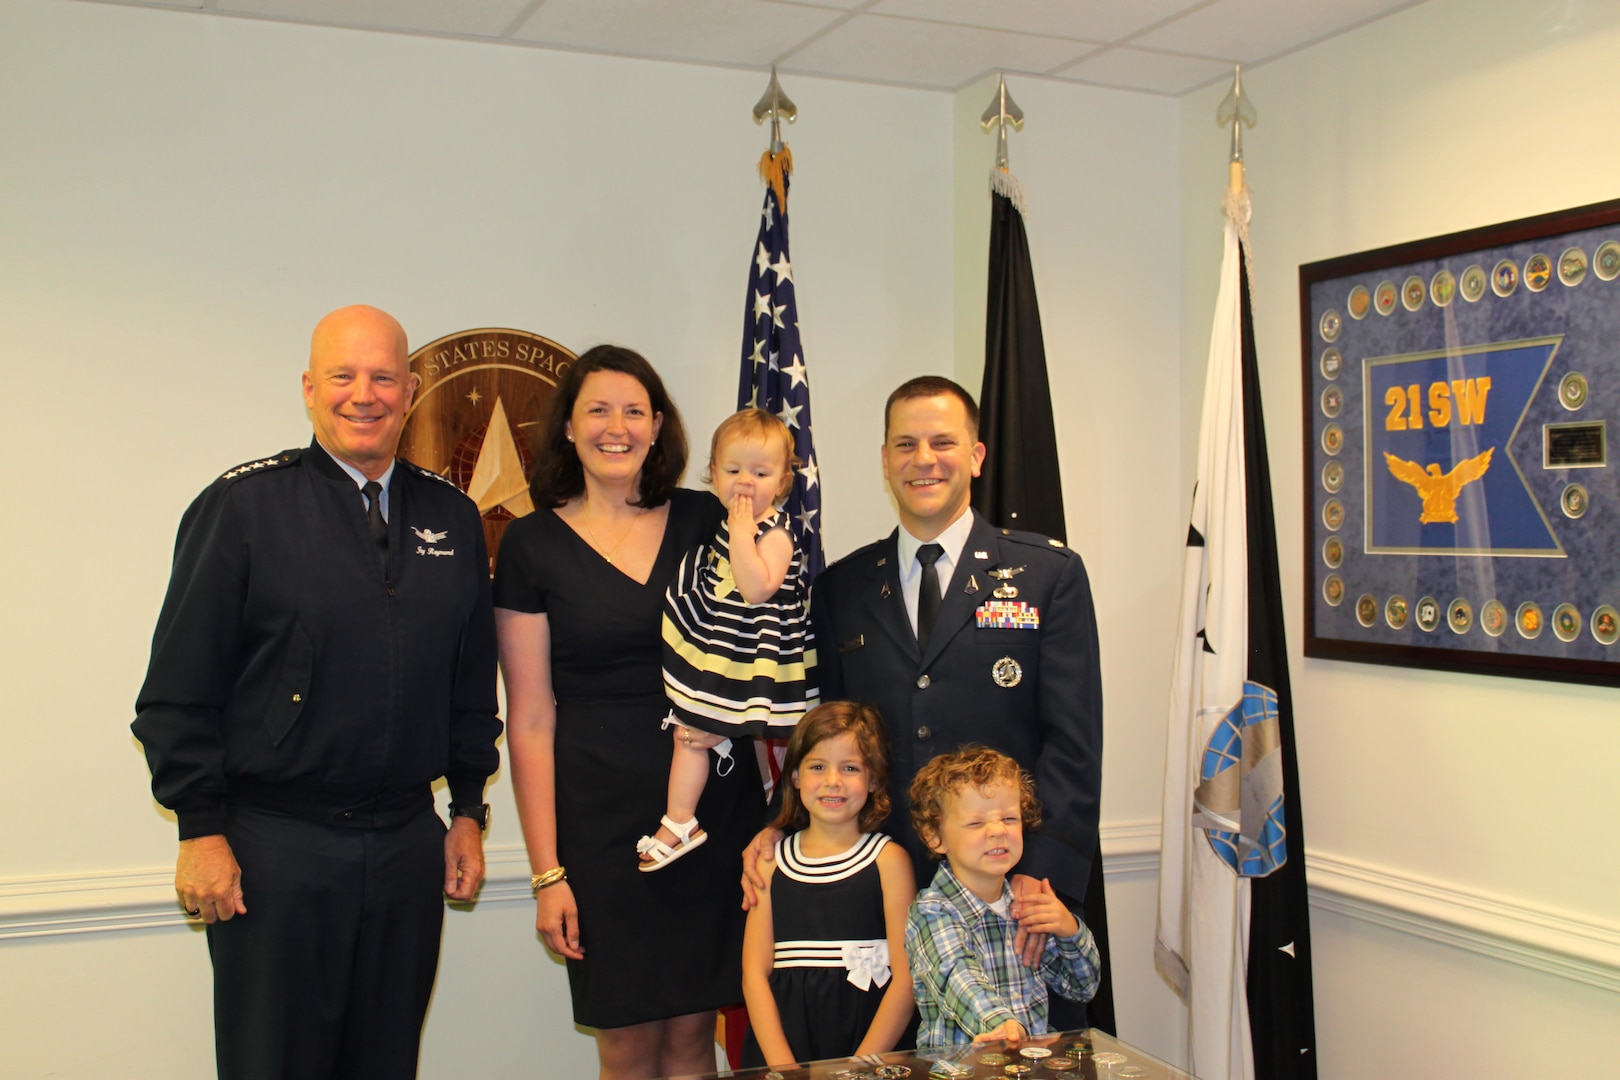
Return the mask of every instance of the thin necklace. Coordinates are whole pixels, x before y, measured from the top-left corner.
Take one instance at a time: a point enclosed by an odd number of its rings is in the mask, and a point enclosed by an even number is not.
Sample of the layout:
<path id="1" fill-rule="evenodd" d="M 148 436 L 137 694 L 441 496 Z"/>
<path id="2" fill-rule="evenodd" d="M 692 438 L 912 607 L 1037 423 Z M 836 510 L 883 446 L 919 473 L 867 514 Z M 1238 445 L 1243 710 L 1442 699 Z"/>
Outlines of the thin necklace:
<path id="1" fill-rule="evenodd" d="M 645 512 L 646 507 L 639 507 L 636 514 L 619 538 L 613 545 L 605 550 L 590 523 L 588 509 L 582 502 L 581 517 L 585 524 L 590 537 L 593 548 L 602 556 L 607 563 L 612 564 L 614 554 L 628 537 Z"/>

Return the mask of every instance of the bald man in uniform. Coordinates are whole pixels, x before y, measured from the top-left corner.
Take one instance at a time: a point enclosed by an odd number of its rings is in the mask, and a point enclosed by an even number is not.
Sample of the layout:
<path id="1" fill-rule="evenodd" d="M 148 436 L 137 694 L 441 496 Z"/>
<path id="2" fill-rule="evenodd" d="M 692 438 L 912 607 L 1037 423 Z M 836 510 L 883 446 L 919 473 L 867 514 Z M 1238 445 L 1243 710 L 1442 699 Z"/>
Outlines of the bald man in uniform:
<path id="1" fill-rule="evenodd" d="M 154 797 L 179 819 L 176 891 L 186 913 L 205 924 L 213 970 L 217 1066 L 222 1079 L 414 1077 L 422 1025 L 436 972 L 445 898 L 471 900 L 483 878 L 484 784 L 498 765 L 493 621 L 484 533 L 476 506 L 447 481 L 394 455 L 418 379 L 409 371 L 406 335 L 397 320 L 375 308 L 357 305 L 333 311 L 317 324 L 301 385 L 315 431 L 311 444 L 231 468 L 206 489 L 185 513 L 133 728 L 152 768 Z M 452 803 L 448 829 L 435 810 L 431 784 L 447 779 Z"/>

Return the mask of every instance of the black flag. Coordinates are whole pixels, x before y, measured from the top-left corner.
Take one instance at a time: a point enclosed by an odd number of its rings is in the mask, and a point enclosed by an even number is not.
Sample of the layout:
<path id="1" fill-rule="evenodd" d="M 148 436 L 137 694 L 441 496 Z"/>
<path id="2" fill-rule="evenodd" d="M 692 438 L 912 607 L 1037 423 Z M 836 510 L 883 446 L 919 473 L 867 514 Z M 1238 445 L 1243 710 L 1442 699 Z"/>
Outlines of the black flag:
<path id="1" fill-rule="evenodd" d="M 1256 1080 L 1311 1080 L 1316 1074 L 1312 964 L 1305 868 L 1305 853 L 1294 724 L 1284 628 L 1276 537 L 1245 251 L 1241 250 L 1241 348 L 1246 505 L 1249 680 L 1271 687 L 1276 692 L 1287 854 L 1285 863 L 1269 875 L 1251 880 L 1247 995 Z"/>
<path id="2" fill-rule="evenodd" d="M 1022 213 L 1009 196 L 993 190 L 984 377 L 980 395 L 980 438 L 987 448 L 984 466 L 972 485 L 972 506 L 995 526 L 1035 532 L 1062 540 L 1067 538 L 1054 424 L 1039 310 Z M 1084 1012 L 1088 1025 L 1116 1034 L 1102 857 L 1094 851 L 1082 918 L 1096 939 L 1101 962 L 1099 988 Z M 1063 1001 L 1053 1000 L 1053 1027 L 1063 1026 Z"/>

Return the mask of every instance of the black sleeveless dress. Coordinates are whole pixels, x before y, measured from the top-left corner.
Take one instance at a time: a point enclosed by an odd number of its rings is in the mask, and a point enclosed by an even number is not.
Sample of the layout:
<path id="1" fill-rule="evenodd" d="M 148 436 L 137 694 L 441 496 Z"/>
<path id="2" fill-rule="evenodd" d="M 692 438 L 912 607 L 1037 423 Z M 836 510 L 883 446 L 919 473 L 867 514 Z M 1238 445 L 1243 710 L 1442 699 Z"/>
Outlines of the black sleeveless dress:
<path id="1" fill-rule="evenodd" d="M 801 855 L 798 832 L 780 841 L 770 888 L 775 959 L 769 981 L 789 1046 L 799 1062 L 851 1056 L 867 1033 L 890 980 L 882 887 L 877 857 L 891 839 L 883 834 L 866 834 L 849 850 L 830 857 L 808 858 Z M 750 1032 L 743 1063 L 746 1067 L 765 1064 Z"/>
<path id="2" fill-rule="evenodd" d="M 634 842 L 656 826 L 665 809 L 673 741 L 659 723 L 668 712 L 661 674 L 660 620 L 664 592 L 684 552 L 713 536 L 726 512 L 712 494 L 682 489 L 673 493 L 662 546 L 647 584 L 637 583 L 607 562 L 550 509 L 541 509 L 507 526 L 493 588 L 496 607 L 548 615 L 553 687 L 557 703 L 555 766 L 558 849 L 577 903 L 584 960 L 567 962 L 575 1023 L 609 1029 L 708 1010 L 741 1002 L 741 851 L 764 821 L 763 793 L 753 753 L 735 755 L 738 766 L 725 777 L 711 776 L 697 810 L 709 841 L 657 873 L 639 872 Z"/>

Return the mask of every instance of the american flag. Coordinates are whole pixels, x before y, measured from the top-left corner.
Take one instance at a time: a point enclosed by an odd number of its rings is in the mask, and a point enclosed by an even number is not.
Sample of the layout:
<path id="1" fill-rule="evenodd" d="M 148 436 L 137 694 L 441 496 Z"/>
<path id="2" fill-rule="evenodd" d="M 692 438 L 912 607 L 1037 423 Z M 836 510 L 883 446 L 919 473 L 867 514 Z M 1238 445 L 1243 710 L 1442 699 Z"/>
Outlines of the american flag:
<path id="1" fill-rule="evenodd" d="M 778 155 L 767 154 L 760 166 L 768 178 L 748 287 L 738 400 L 738 408 L 756 406 L 779 416 L 794 434 L 795 452 L 801 462 L 786 504 L 797 542 L 805 554 L 807 581 L 812 581 L 824 567 L 820 517 L 821 493 L 813 436 L 808 379 L 801 345 L 789 246 L 786 206 L 787 175 L 791 168 L 791 153 L 785 149 Z M 779 176 L 781 187 L 773 186 Z"/>

